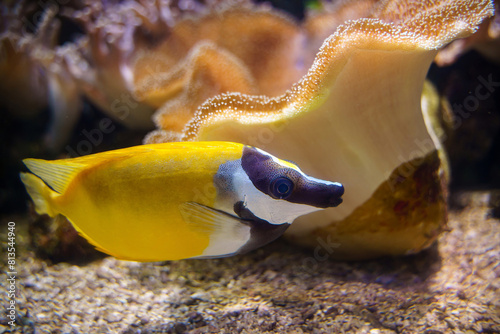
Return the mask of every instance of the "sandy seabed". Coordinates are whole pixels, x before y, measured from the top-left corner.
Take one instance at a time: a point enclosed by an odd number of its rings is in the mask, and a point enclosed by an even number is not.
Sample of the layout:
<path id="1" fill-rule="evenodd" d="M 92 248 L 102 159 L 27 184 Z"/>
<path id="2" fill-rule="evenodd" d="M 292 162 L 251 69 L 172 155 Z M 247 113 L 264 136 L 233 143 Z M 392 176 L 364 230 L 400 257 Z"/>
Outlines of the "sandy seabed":
<path id="1" fill-rule="evenodd" d="M 11 328 L 4 313 L 0 319 L 0 333 L 275 333 L 496 333 L 500 333 L 500 220 L 493 217 L 489 205 L 489 193 L 463 193 L 459 197 L 463 206 L 450 211 L 449 231 L 442 234 L 435 246 L 417 255 L 360 262 L 338 262 L 328 259 L 328 250 L 315 259 L 313 250 L 300 249 L 282 240 L 246 255 L 214 260 L 190 260 L 161 263 L 140 263 L 121 261 L 109 257 L 79 266 L 66 263 L 51 264 L 36 258 L 23 233 L 23 218 L 9 218 L 19 220 L 17 231 L 17 304 L 16 327 Z M 1 223 L 2 256 L 6 258 L 6 224 Z M 2 264 L 2 289 L 7 290 L 6 259 Z M 2 304 L 7 305 L 7 294 L 2 292 Z"/>

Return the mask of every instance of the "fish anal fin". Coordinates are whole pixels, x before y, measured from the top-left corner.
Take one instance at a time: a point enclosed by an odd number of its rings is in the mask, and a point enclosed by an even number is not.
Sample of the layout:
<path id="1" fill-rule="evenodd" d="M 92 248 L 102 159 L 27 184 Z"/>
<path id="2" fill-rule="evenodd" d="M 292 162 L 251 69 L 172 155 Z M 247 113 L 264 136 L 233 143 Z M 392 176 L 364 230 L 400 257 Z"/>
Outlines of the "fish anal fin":
<path id="1" fill-rule="evenodd" d="M 87 165 L 72 162 L 69 160 L 64 160 L 48 161 L 37 159 L 23 159 L 24 163 L 30 171 L 41 179 L 55 191 L 60 194 L 64 193 L 64 192 L 71 180 Z"/>
<path id="2" fill-rule="evenodd" d="M 68 221 L 73 227 L 77 232 L 79 236 L 83 238 L 92 246 L 98 251 L 108 255 L 110 255 L 118 259 L 122 259 L 127 260 L 129 259 L 124 258 L 119 255 L 109 251 L 109 250 L 102 246 L 100 244 L 87 234 L 76 224 L 70 219 L 64 216 L 60 215 L 61 216 L 57 216 L 57 218 Z M 134 258 L 130 260 L 134 261 Z"/>

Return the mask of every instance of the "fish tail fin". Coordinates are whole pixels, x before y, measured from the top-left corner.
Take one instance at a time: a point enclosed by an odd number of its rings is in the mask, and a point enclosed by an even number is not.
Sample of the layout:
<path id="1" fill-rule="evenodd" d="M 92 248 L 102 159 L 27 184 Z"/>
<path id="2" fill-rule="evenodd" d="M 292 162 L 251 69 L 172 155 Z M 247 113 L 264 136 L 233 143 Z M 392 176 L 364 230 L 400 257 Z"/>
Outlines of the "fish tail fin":
<path id="1" fill-rule="evenodd" d="M 28 173 L 20 173 L 20 177 L 22 182 L 23 182 L 28 193 L 32 199 L 35 205 L 35 209 L 38 214 L 47 214 L 52 217 L 54 217 L 59 213 L 54 210 L 51 199 L 53 195 L 54 191 L 47 186 L 40 178 L 32 174 Z"/>
<path id="2" fill-rule="evenodd" d="M 64 159 L 52 161 L 48 161 L 40 159 L 24 159 L 23 162 L 30 171 L 37 176 L 52 189 L 59 194 L 63 194 L 69 184 L 73 179 L 86 165 L 80 163 L 76 163 L 70 159 Z"/>

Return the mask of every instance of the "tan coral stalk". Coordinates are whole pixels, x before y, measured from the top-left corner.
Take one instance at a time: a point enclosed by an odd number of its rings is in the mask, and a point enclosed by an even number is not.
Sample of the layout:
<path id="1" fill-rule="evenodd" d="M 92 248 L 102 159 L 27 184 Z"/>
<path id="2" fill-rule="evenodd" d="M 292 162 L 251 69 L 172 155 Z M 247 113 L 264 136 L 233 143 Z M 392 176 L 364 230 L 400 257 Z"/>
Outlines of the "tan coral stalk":
<path id="1" fill-rule="evenodd" d="M 162 54 L 172 62 L 176 63 L 185 57 L 192 48 L 201 41 L 209 41 L 221 48 L 231 53 L 245 65 L 253 76 L 260 92 L 272 96 L 282 94 L 290 85 L 304 74 L 303 70 L 298 63 L 300 59 L 303 37 L 297 24 L 288 17 L 277 12 L 254 6 L 240 8 L 235 6 L 220 10 L 214 10 L 201 17 L 184 19 L 180 21 L 171 29 L 169 37 L 153 50 L 156 54 Z M 136 72 L 141 72 L 140 68 L 136 67 Z"/>
<path id="2" fill-rule="evenodd" d="M 230 7 L 211 11 L 198 17 L 188 17 L 179 21 L 169 32 L 169 36 L 151 50 L 137 52 L 133 69 L 134 75 L 135 97 L 143 103 L 159 108 L 155 113 L 154 120 L 159 128 L 169 131 L 181 131 L 186 122 L 191 119 L 198 106 L 208 98 L 227 92 L 237 92 L 249 94 L 265 94 L 269 96 L 275 96 L 283 93 L 306 72 L 307 68 L 302 62 L 304 36 L 295 22 L 278 12 L 256 6 Z M 150 143 L 160 138 L 155 134 L 146 138 L 145 142 Z"/>
<path id="3" fill-rule="evenodd" d="M 307 75 L 282 96 L 275 98 L 237 94 L 224 94 L 206 101 L 183 131 L 183 140 L 230 140 L 254 145 L 299 163 L 305 172 L 326 179 L 342 182 L 346 189 L 343 203 L 340 207 L 302 217 L 292 225 L 289 236 L 302 244 L 315 247 L 321 244 L 318 238 L 340 244 L 331 257 L 360 259 L 382 255 L 401 254 L 417 251 L 429 245 L 436 237 L 446 220 L 446 194 L 435 143 L 426 126 L 421 110 L 421 96 L 423 83 L 428 69 L 439 48 L 456 38 L 464 37 L 472 33 L 484 18 L 492 15 L 493 7 L 490 1 L 426 1 L 420 2 L 388 1 L 378 8 L 379 19 L 362 19 L 346 23 L 325 41 Z"/>

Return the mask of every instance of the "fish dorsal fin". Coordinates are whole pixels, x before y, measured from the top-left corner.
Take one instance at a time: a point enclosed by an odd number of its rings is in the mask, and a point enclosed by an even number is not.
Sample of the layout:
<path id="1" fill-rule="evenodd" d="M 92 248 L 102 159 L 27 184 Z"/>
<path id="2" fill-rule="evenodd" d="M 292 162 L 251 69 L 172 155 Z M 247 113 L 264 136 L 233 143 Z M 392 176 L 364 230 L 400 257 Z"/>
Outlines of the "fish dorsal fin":
<path id="1" fill-rule="evenodd" d="M 60 194 L 64 193 L 64 192 L 71 180 L 87 165 L 72 162 L 69 160 L 64 160 L 48 161 L 37 159 L 26 159 L 22 161 L 32 173 L 36 175 L 54 190 Z"/>
<path id="2" fill-rule="evenodd" d="M 201 257 L 218 257 L 233 254 L 239 250 L 250 238 L 250 226 L 244 223 L 238 218 L 227 213 L 193 202 L 187 202 L 180 205 L 180 212 L 186 222 L 192 230 L 210 236 L 210 243 L 203 253 Z"/>

